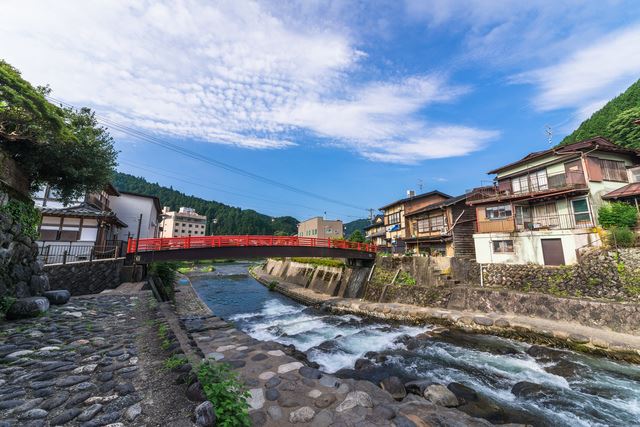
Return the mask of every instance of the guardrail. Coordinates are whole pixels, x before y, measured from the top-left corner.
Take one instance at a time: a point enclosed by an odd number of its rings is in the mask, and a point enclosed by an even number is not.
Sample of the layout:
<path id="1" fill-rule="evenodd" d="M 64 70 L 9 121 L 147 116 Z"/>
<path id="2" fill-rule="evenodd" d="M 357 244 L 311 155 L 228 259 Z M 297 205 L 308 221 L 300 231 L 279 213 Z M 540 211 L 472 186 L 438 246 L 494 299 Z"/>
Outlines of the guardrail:
<path id="1" fill-rule="evenodd" d="M 40 242 L 38 249 L 38 259 L 44 262 L 44 264 L 65 264 L 70 262 L 87 261 L 115 258 L 122 255 L 122 251 L 121 246 L 117 244 L 101 246 L 87 245 L 67 244 L 63 242 L 56 242 L 52 243 L 46 242 Z"/>
<path id="2" fill-rule="evenodd" d="M 356 250 L 366 252 L 377 252 L 377 246 L 373 244 L 361 243 L 342 240 L 288 236 L 227 235 L 229 236 L 197 236 L 166 238 L 161 238 L 129 239 L 126 253 L 145 252 L 152 251 L 217 247 L 245 247 L 268 246 L 285 246 L 318 247 Z"/>

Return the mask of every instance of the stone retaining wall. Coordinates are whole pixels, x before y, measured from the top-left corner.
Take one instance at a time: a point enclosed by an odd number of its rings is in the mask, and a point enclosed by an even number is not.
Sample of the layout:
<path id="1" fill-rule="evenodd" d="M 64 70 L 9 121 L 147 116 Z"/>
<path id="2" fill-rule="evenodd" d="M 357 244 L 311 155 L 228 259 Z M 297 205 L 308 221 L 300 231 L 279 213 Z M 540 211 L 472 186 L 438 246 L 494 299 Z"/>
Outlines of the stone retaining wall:
<path id="1" fill-rule="evenodd" d="M 565 298 L 539 293 L 525 293 L 487 288 L 455 287 L 451 293 L 446 308 L 456 310 L 467 310 L 488 313 L 516 314 L 522 316 L 529 316 L 552 320 L 574 322 L 590 327 L 607 328 L 618 332 L 636 334 L 640 333 L 640 305 L 632 303 L 622 303 L 572 298 Z"/>
<path id="2" fill-rule="evenodd" d="M 53 264 L 45 266 L 44 270 L 49 277 L 49 282 L 51 289 L 66 289 L 70 291 L 72 296 L 100 293 L 104 290 L 116 288 L 120 283 L 120 273 L 124 263 L 124 258 L 76 262 L 64 264 Z"/>
<path id="3" fill-rule="evenodd" d="M 537 292 L 566 297 L 588 297 L 621 301 L 640 301 L 640 248 L 622 248 L 617 251 L 599 248 L 591 248 L 582 252 L 578 263 L 574 265 L 554 267 L 534 264 L 491 264 L 483 265 L 484 286 L 505 288 L 525 292 Z M 477 285 L 480 281 L 480 266 L 473 261 L 456 260 L 452 261 L 452 272 L 455 278 L 467 284 Z"/>
<path id="4" fill-rule="evenodd" d="M 37 260 L 38 247 L 31 239 L 23 233 L 21 225 L 15 222 L 9 215 L 0 213 L 0 297 L 22 298 L 40 295 L 50 287 L 47 278 L 42 271 L 42 263 Z"/>

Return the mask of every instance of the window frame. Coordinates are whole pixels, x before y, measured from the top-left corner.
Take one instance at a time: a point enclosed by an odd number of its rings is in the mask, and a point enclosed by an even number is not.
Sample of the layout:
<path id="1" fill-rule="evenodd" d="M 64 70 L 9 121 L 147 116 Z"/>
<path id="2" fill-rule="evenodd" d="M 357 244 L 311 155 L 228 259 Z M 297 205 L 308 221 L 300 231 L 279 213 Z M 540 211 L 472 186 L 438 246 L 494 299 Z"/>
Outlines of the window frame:
<path id="1" fill-rule="evenodd" d="M 593 222 L 593 219 L 591 211 L 591 207 L 589 201 L 587 197 L 583 197 L 570 200 L 571 204 L 571 209 L 573 217 L 575 224 L 583 222 Z M 586 211 L 577 211 L 576 212 L 574 202 L 584 201 L 586 205 Z M 578 219 L 577 215 L 587 215 L 589 219 Z"/>
<path id="2" fill-rule="evenodd" d="M 492 246 L 492 253 L 497 254 L 511 253 L 515 253 L 514 240 L 510 239 L 503 239 L 499 240 L 491 240 Z"/>
<path id="3" fill-rule="evenodd" d="M 603 181 L 620 182 L 629 182 L 627 169 L 624 161 L 620 160 L 616 160 L 606 159 L 599 158 L 600 167 L 602 172 L 602 177 Z"/>
<path id="4" fill-rule="evenodd" d="M 509 203 L 500 205 L 485 207 L 485 219 L 492 221 L 501 220 L 505 220 L 513 217 L 513 207 Z M 498 212 L 498 215 L 494 217 L 489 215 L 489 212 L 494 212 Z M 505 215 L 499 215 L 503 210 Z M 509 211 L 509 215 L 505 214 Z M 501 210 L 502 207 L 502 211 Z"/>
<path id="5" fill-rule="evenodd" d="M 387 215 L 387 219 L 388 225 L 392 225 L 399 224 L 401 221 L 401 212 L 399 211 Z M 397 221 L 396 219 L 397 217 Z"/>

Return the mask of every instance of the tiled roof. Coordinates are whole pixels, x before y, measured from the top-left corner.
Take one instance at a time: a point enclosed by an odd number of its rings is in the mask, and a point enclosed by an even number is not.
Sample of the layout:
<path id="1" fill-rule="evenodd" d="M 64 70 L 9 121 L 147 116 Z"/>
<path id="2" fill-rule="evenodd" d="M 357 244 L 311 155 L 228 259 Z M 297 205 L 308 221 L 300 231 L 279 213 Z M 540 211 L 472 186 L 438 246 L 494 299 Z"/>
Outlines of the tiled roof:
<path id="1" fill-rule="evenodd" d="M 636 196 L 640 196 L 640 183 L 632 183 L 608 193 L 601 198 L 605 199 L 617 199 Z"/>
<path id="2" fill-rule="evenodd" d="M 51 208 L 43 207 L 39 208 L 43 215 L 64 216 L 94 218 L 100 218 L 117 224 L 122 227 L 127 227 L 127 224 L 123 223 L 116 215 L 114 212 L 100 210 L 91 204 L 83 202 L 74 206 L 69 206 L 61 208 Z"/>
<path id="3" fill-rule="evenodd" d="M 639 155 L 639 151 L 619 146 L 602 137 L 598 136 L 585 140 L 576 142 L 562 146 L 541 151 L 533 152 L 519 160 L 492 170 L 487 173 L 490 174 L 496 174 L 531 160 L 551 154 L 562 155 L 569 155 L 581 150 L 597 148 L 603 151 L 618 152 L 634 155 Z"/>
<path id="4" fill-rule="evenodd" d="M 427 197 L 435 195 L 439 195 L 446 198 L 452 197 L 448 195 L 437 190 L 434 190 L 429 192 L 398 200 L 392 203 L 390 203 L 378 209 L 383 210 L 389 207 L 399 204 L 414 200 L 418 200 Z"/>
<path id="5" fill-rule="evenodd" d="M 453 205 L 461 201 L 466 200 L 468 194 L 464 194 L 460 195 L 435 204 L 429 205 L 415 211 L 406 214 L 406 216 L 410 216 L 421 213 Z"/>

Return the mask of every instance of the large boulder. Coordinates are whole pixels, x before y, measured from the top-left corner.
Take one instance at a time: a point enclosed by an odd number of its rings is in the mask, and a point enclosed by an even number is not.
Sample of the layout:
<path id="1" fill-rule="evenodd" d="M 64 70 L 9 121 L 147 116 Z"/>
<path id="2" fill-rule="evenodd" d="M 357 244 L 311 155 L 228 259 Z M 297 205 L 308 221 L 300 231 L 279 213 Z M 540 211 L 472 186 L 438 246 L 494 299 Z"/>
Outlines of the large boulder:
<path id="1" fill-rule="evenodd" d="M 71 296 L 70 292 L 67 290 L 54 290 L 52 291 L 48 291 L 44 292 L 44 297 L 46 297 L 52 305 L 62 305 L 68 302 Z"/>
<path id="2" fill-rule="evenodd" d="M 30 287 L 31 295 L 35 296 L 37 295 L 41 295 L 50 289 L 49 280 L 47 276 L 43 274 L 39 275 L 32 275 L 30 278 Z"/>
<path id="3" fill-rule="evenodd" d="M 49 300 L 44 297 L 29 297 L 20 299 L 14 302 L 6 313 L 6 318 L 9 320 L 14 320 L 18 319 L 36 317 L 46 312 L 49 308 Z"/>
<path id="4" fill-rule="evenodd" d="M 425 390 L 428 386 L 433 384 L 433 382 L 428 380 L 414 380 L 416 381 L 411 381 L 404 384 L 406 391 L 409 393 L 417 395 L 422 396 Z"/>
<path id="5" fill-rule="evenodd" d="M 524 381 L 516 383 L 513 387 L 511 391 L 515 396 L 528 399 L 546 397 L 551 396 L 556 393 L 549 387 L 539 384 Z"/>
<path id="6" fill-rule="evenodd" d="M 406 390 L 402 381 L 398 377 L 394 376 L 391 376 L 384 379 L 380 382 L 380 387 L 384 390 L 388 392 L 394 399 L 399 401 L 403 399 L 407 394 Z"/>
<path id="7" fill-rule="evenodd" d="M 477 392 L 471 388 L 461 383 L 453 382 L 448 385 L 447 387 L 457 398 L 461 403 L 470 402 L 477 402 L 479 399 Z"/>
<path id="8" fill-rule="evenodd" d="M 459 406 L 459 402 L 455 395 L 448 388 L 443 385 L 439 384 L 432 384 L 426 388 L 423 394 L 426 399 L 437 405 L 447 407 L 454 407 Z"/>

